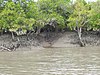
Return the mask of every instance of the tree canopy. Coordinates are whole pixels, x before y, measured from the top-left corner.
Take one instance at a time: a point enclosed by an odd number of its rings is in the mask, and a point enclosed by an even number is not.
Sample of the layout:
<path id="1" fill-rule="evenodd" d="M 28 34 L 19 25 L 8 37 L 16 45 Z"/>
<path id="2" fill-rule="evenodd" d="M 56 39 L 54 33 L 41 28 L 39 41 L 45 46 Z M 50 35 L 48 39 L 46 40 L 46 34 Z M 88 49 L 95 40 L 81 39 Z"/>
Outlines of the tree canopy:
<path id="1" fill-rule="evenodd" d="M 93 28 L 95 30 L 99 30 L 100 28 L 100 0 L 96 1 L 97 2 L 92 2 L 88 3 L 84 0 L 76 0 L 74 3 L 69 0 L 39 0 L 36 2 L 33 1 L 35 0 L 4 0 L 0 0 L 0 31 L 5 30 L 7 30 L 11 32 L 15 32 L 16 33 L 21 31 L 25 33 L 26 33 L 27 29 L 28 30 L 34 31 L 37 26 L 37 31 L 44 27 L 44 26 L 48 25 L 48 24 L 52 26 L 57 27 L 62 30 L 67 27 L 67 28 L 71 28 L 72 30 L 76 28 L 77 27 L 82 27 L 80 28 L 87 27 L 85 28 L 89 29 Z M 51 23 L 52 21 L 52 25 Z"/>

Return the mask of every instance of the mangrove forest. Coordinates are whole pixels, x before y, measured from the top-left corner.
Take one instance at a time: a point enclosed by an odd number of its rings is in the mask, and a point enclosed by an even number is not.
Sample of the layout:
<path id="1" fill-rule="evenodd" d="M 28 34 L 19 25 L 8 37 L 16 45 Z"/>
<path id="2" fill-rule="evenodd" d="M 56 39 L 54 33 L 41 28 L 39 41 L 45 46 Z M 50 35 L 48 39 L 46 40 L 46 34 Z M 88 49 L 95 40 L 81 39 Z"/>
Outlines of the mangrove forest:
<path id="1" fill-rule="evenodd" d="M 82 35 L 87 32 L 91 31 L 93 32 L 97 32 L 99 36 L 100 34 L 100 0 L 99 0 L 92 2 L 88 2 L 85 0 L 40 0 L 36 1 L 32 0 L 0 0 L 0 34 L 1 36 L 5 34 L 10 34 L 13 41 L 15 41 L 19 42 L 20 40 L 18 37 L 21 36 L 25 35 L 26 36 L 28 41 L 30 41 L 30 39 L 29 34 L 34 35 L 30 38 L 34 37 L 38 39 L 40 37 L 35 37 L 38 36 L 43 32 L 46 33 L 46 38 L 48 37 L 49 39 L 49 33 L 56 33 L 54 34 L 60 33 L 64 33 L 68 31 L 72 32 L 73 31 L 77 33 L 77 38 L 78 36 L 80 46 L 83 47 L 86 45 L 86 41 L 85 43 L 83 39 L 82 40 Z M 5 47 L 7 46 L 2 45 L 2 48 L 5 49 L 9 50 L 12 48 Z M 13 46 L 14 47 L 13 49 L 18 47 L 21 45 L 21 41 L 20 43 L 17 43 L 17 47 Z M 17 40 L 16 38 L 17 37 Z"/>

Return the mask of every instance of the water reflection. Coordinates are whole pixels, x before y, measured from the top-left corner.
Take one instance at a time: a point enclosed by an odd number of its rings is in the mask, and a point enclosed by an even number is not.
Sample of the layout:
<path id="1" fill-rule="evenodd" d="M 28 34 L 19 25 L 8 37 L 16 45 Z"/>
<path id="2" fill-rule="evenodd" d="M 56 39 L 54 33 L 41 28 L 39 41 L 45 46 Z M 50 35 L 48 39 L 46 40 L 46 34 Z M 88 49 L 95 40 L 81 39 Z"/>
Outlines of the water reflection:
<path id="1" fill-rule="evenodd" d="M 100 75 L 100 47 L 89 47 L 85 48 L 56 48 L 40 50 L 28 51 L 23 51 L 7 52 L 0 52 L 0 75 Z"/>

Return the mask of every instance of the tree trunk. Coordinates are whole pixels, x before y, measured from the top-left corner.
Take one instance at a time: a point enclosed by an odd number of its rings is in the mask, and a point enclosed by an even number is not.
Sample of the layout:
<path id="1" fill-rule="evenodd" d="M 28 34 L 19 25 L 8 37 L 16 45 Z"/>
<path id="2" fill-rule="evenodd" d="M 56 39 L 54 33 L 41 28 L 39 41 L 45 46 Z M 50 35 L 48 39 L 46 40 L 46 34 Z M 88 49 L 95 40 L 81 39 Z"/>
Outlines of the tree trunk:
<path id="1" fill-rule="evenodd" d="M 31 32 L 30 30 L 28 34 L 27 32 L 27 37 L 26 35 L 28 42 L 30 40 L 29 37 L 31 33 Z"/>
<path id="2" fill-rule="evenodd" d="M 13 32 L 11 32 L 12 38 L 13 42 L 15 38 Z"/>
<path id="3" fill-rule="evenodd" d="M 38 27 L 36 33 L 36 35 L 40 34 L 41 29 L 42 28 Z"/>
<path id="4" fill-rule="evenodd" d="M 82 28 L 80 27 L 78 27 L 77 30 L 80 43 L 80 46 L 83 47 L 85 46 L 85 44 L 82 40 Z"/>

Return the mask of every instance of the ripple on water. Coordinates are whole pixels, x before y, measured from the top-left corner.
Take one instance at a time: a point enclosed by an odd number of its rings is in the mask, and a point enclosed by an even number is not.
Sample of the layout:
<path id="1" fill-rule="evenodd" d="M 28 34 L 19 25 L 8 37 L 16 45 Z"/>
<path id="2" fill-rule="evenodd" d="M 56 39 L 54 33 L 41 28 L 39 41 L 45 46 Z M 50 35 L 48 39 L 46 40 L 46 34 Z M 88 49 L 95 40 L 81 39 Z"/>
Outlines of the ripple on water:
<path id="1" fill-rule="evenodd" d="M 17 52 L 13 52 L 13 53 L 6 52 L 0 53 L 0 75 L 100 75 L 100 48 L 93 47 L 95 48 L 54 48 L 42 50 L 34 51 L 26 51 L 22 53 L 20 52 L 22 51 Z"/>

